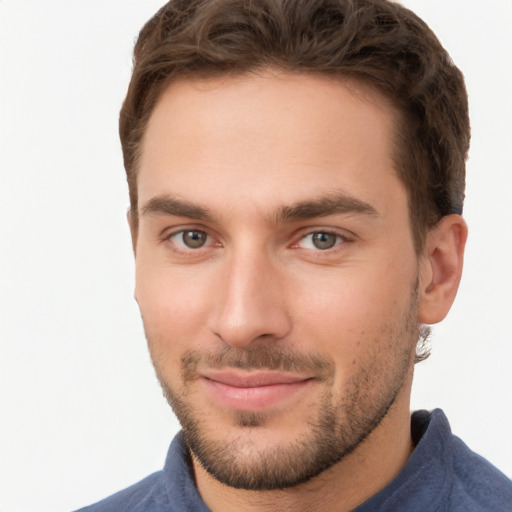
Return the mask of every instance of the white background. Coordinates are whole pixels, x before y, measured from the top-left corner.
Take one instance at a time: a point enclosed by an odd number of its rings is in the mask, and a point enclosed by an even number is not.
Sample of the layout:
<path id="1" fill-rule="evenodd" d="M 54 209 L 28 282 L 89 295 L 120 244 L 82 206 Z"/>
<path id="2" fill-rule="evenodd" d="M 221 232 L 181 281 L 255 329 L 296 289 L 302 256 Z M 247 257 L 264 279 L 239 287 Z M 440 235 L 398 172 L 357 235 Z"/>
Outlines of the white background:
<path id="1" fill-rule="evenodd" d="M 130 76 L 132 43 L 144 21 L 162 4 L 162 0 L 0 0 L 0 511 L 5 512 L 63 512 L 96 501 L 162 467 L 168 444 L 178 427 L 158 387 L 147 354 L 138 311 L 132 298 L 133 266 L 128 229 L 125 220 L 128 198 L 117 135 L 117 115 Z M 466 215 L 470 228 L 465 274 L 458 299 L 447 321 L 435 328 L 433 357 L 417 367 L 412 408 L 444 407 L 456 434 L 512 477 L 511 394 L 512 335 L 510 331 L 512 275 L 509 262 L 512 249 L 511 209 L 512 81 L 512 0 L 410 0 L 405 2 L 431 25 L 466 75 L 471 104 L 473 140 L 469 164 Z"/>

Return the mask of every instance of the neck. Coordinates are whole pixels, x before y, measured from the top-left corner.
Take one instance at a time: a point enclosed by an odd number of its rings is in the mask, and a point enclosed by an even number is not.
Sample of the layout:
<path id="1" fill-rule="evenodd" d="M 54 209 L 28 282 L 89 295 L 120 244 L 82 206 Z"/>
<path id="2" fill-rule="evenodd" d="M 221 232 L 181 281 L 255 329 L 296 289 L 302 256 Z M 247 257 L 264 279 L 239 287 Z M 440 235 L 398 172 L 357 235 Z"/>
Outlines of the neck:
<path id="1" fill-rule="evenodd" d="M 298 486 L 286 489 L 270 491 L 250 491 L 232 488 L 221 483 L 209 475 L 193 456 L 193 463 L 197 487 L 204 501 L 213 512 L 263 512 L 279 510 L 292 510 L 296 512 L 349 512 L 385 487 L 395 478 L 406 463 L 413 449 L 410 430 L 410 410 L 409 412 L 411 373 L 408 385 L 404 386 L 386 416 L 368 437 L 350 454 L 346 456 L 339 462 L 316 477 Z"/>

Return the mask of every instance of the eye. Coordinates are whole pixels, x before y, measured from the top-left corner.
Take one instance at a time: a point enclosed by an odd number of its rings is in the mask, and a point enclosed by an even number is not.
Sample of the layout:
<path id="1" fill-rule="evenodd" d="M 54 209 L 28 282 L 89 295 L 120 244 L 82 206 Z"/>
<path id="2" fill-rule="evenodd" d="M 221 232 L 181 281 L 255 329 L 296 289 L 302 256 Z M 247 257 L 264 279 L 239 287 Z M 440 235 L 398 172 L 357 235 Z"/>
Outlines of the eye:
<path id="1" fill-rule="evenodd" d="M 334 233 L 326 231 L 319 231 L 317 232 L 309 233 L 300 240 L 298 244 L 301 248 L 316 250 L 327 250 L 332 248 L 339 244 L 344 242 L 345 240 L 341 235 Z"/>
<path id="2" fill-rule="evenodd" d="M 207 233 L 203 231 L 199 230 L 182 230 L 171 235 L 169 238 L 170 241 L 177 246 L 182 249 L 199 249 L 206 245 L 207 242 L 209 242 L 209 237 Z"/>

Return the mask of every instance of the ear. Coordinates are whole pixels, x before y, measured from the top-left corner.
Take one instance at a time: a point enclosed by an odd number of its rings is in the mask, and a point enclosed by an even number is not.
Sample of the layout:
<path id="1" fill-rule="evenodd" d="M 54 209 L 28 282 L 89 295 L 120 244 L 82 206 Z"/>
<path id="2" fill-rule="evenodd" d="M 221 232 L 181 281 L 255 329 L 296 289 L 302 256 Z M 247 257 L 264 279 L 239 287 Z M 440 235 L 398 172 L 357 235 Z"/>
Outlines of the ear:
<path id="1" fill-rule="evenodd" d="M 419 322 L 425 324 L 432 324 L 437 323 L 444 319 L 451 307 L 456 295 L 462 274 L 464 250 L 467 237 L 467 226 L 462 216 L 453 214 L 443 217 L 440 221 L 427 235 L 425 251 L 421 264 L 420 283 Z"/>
<path id="2" fill-rule="evenodd" d="M 132 245 L 134 256 L 136 256 L 136 249 L 138 230 L 137 220 L 134 217 L 134 215 L 131 209 L 128 209 L 127 214 L 127 219 L 129 226 L 131 235 Z"/>

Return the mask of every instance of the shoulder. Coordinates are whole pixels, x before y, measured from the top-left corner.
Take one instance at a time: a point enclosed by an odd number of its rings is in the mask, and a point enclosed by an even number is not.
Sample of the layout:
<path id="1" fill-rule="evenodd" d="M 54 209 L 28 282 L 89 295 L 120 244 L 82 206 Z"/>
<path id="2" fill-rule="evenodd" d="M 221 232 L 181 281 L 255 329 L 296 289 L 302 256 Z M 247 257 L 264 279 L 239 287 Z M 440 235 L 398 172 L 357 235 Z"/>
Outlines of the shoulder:
<path id="1" fill-rule="evenodd" d="M 431 512 L 512 512 L 512 482 L 489 462 L 469 449 L 463 441 L 453 434 L 447 418 L 441 410 L 437 409 L 433 411 L 418 411 L 413 414 L 411 420 L 411 431 L 416 447 L 407 464 L 400 474 L 388 488 L 391 492 L 386 510 L 423 510 Z"/>
<path id="2" fill-rule="evenodd" d="M 452 491 L 450 495 L 450 511 L 456 512 L 479 511 L 512 512 L 512 481 L 486 460 L 472 451 L 457 437 L 453 435 L 453 470 Z"/>
<path id="3" fill-rule="evenodd" d="M 166 495 L 163 480 L 163 472 L 159 471 L 145 478 L 139 482 L 99 502 L 81 509 L 75 512 L 131 512 L 158 511 L 161 507 L 165 507 Z"/>
<path id="4" fill-rule="evenodd" d="M 202 500 L 195 486 L 187 448 L 186 448 L 182 434 L 178 433 L 170 445 L 163 471 L 156 472 L 137 483 L 97 503 L 81 509 L 75 512 L 208 512 L 208 508 Z"/>

